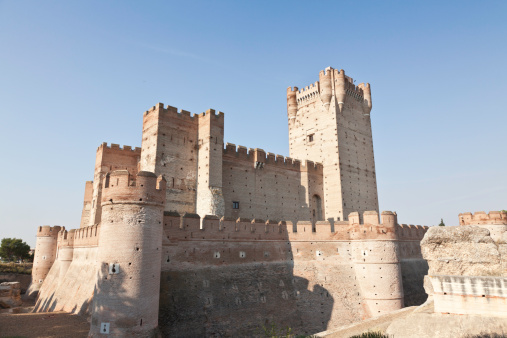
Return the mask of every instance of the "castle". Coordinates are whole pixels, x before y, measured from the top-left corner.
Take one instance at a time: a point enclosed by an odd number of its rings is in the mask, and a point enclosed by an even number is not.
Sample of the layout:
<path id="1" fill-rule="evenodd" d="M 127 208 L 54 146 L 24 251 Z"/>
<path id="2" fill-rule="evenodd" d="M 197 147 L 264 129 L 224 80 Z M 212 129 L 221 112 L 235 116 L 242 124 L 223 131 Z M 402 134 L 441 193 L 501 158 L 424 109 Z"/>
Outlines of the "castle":
<path id="1" fill-rule="evenodd" d="M 144 113 L 141 149 L 104 143 L 98 147 L 93 181 L 86 183 L 80 228 L 73 230 L 57 227 L 39 226 L 30 294 L 38 293 L 36 311 L 64 310 L 91 316 L 90 336 L 154 335 L 160 330 L 164 335 L 195 336 L 250 335 L 267 321 L 287 325 L 301 333 L 314 333 L 381 314 L 424 301 L 423 277 L 428 267 L 421 255 L 419 244 L 428 227 L 398 224 L 396 212 L 379 212 L 370 116 L 372 106 L 370 84 L 357 84 L 341 70 L 327 68 L 319 73 L 319 81 L 299 91 L 297 87 L 287 89 L 287 105 L 290 157 L 224 143 L 224 114 L 211 110 L 195 115 L 160 103 Z"/>

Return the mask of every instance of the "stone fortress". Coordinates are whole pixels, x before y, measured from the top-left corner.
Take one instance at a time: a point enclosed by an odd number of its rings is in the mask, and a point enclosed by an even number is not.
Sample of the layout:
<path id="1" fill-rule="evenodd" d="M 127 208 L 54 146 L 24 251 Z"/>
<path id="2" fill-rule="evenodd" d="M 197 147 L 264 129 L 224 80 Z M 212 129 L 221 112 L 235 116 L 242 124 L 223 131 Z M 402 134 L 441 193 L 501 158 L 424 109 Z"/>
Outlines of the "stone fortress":
<path id="1" fill-rule="evenodd" d="M 422 304 L 426 298 L 422 282 L 429 269 L 421 254 L 420 243 L 428 227 L 398 224 L 397 214 L 388 210 L 379 214 L 370 114 L 372 106 L 370 84 L 357 84 L 341 70 L 327 68 L 319 73 L 319 81 L 301 90 L 295 87 L 287 90 L 290 158 L 224 142 L 224 114 L 211 110 L 195 115 L 160 103 L 144 113 L 141 148 L 103 144 L 98 147 L 93 182 L 86 182 L 80 229 L 69 230 L 58 226 L 38 227 L 33 274 L 29 294 L 37 295 L 36 311 L 66 311 L 91 316 L 90 336 L 151 336 L 159 331 L 165 336 L 234 336 L 254 335 L 266 322 L 290 327 L 296 332 L 310 334 L 380 315 L 406 306 Z"/>

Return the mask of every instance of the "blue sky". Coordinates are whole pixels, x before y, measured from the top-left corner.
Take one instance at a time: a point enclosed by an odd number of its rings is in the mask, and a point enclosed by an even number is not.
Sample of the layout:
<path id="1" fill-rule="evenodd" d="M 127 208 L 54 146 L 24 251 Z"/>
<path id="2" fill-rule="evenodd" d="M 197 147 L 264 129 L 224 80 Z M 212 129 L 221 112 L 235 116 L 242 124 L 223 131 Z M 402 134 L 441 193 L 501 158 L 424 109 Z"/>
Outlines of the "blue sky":
<path id="1" fill-rule="evenodd" d="M 400 223 L 435 225 L 443 218 L 447 225 L 456 225 L 458 212 L 507 209 L 507 189 L 505 143 L 507 76 L 507 1 L 188 1 L 0 1 L 0 140 L 3 146 L 0 169 L 3 180 L 0 198 L 0 237 L 19 237 L 34 246 L 37 225 L 62 225 L 72 229 L 79 226 L 85 180 L 92 180 L 96 148 L 102 142 L 141 146 L 142 112 L 159 102 L 197 113 L 213 108 L 225 112 L 225 141 L 250 147 L 258 147 L 277 154 L 288 155 L 288 136 L 286 112 L 286 87 L 305 86 L 318 80 L 318 71 L 328 66 L 343 69 L 358 82 L 370 82 L 372 89 L 372 121 L 380 210 L 397 210 Z"/>

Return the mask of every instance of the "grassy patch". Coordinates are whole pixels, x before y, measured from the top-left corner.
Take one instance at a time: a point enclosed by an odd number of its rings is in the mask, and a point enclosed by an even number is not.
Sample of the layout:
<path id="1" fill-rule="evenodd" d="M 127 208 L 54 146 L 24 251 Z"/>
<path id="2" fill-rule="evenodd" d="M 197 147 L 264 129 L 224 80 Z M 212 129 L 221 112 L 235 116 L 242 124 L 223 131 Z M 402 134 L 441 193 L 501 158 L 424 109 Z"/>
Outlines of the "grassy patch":
<path id="1" fill-rule="evenodd" d="M 32 267 L 33 263 L 14 263 L 10 262 L 12 263 L 0 263 L 0 274 L 10 273 L 25 274 L 31 274 L 32 272 Z"/>

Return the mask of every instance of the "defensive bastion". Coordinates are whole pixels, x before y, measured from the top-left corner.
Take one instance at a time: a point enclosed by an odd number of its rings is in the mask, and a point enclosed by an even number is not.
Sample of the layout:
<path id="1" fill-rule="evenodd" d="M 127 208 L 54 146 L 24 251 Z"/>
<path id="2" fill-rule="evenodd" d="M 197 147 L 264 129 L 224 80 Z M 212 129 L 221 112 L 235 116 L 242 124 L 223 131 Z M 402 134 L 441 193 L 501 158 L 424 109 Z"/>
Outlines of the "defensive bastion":
<path id="1" fill-rule="evenodd" d="M 396 213 L 385 211 L 379 215 L 370 117 L 371 92 L 369 83 L 356 86 L 343 70 L 328 68 L 319 74 L 319 82 L 301 90 L 290 88 L 287 92 L 290 158 L 227 143 L 223 141 L 224 114 L 211 110 L 195 115 L 159 103 L 143 114 L 142 148 L 103 143 L 98 147 L 93 181 L 86 182 L 80 229 L 69 229 L 46 226 L 39 228 L 31 294 L 38 294 L 36 311 L 66 311 L 91 316 L 90 336 L 152 336 L 159 330 L 166 336 L 253 335 L 266 321 L 289 326 L 297 332 L 310 334 L 424 302 L 423 278 L 428 266 L 421 256 L 420 243 L 428 227 L 398 224 Z"/>

